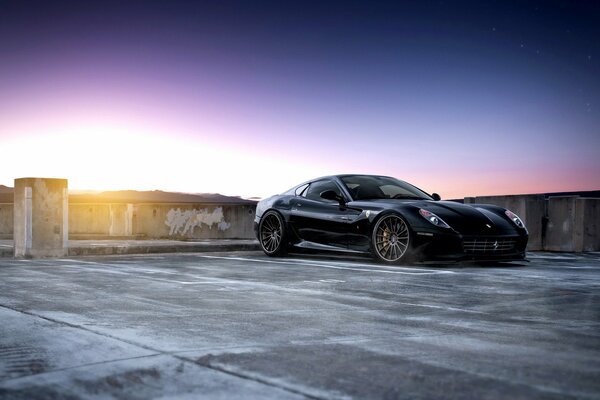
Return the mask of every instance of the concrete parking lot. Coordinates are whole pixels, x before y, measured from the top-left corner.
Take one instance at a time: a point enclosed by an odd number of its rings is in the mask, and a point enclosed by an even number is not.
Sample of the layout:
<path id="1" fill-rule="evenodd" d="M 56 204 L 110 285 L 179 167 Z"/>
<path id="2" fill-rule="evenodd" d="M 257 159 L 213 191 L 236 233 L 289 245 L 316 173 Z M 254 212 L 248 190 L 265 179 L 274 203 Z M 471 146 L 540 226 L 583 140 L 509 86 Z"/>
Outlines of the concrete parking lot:
<path id="1" fill-rule="evenodd" d="M 418 399 L 444 398 L 493 399 L 531 399 L 600 398 L 600 254 L 531 253 L 530 262 L 489 266 L 465 265 L 419 265 L 399 267 L 383 266 L 364 259 L 300 255 L 272 260 L 257 252 L 102 256 L 61 259 L 22 260 L 0 259 L 0 399 L 159 398 L 229 398 Z"/>

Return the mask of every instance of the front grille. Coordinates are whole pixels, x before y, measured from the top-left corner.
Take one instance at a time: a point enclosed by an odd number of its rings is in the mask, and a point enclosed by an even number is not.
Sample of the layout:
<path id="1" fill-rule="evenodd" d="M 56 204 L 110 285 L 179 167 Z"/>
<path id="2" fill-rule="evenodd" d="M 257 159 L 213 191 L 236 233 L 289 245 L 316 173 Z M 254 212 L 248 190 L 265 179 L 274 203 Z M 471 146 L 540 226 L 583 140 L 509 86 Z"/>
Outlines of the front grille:
<path id="1" fill-rule="evenodd" d="M 469 238 L 463 240 L 463 248 L 465 253 L 470 254 L 502 254 L 515 252 L 516 247 L 516 240 L 513 238 L 487 238 Z"/>

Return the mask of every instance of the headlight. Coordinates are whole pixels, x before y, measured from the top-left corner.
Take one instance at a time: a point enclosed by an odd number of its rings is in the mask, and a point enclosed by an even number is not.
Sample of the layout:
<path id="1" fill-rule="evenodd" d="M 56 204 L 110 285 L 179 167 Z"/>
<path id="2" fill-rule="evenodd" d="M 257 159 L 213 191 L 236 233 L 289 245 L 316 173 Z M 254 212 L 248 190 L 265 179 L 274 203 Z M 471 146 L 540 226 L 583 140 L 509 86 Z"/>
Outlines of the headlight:
<path id="1" fill-rule="evenodd" d="M 419 211 L 420 215 L 426 219 L 432 224 L 439 227 L 444 228 L 451 228 L 448 224 L 435 214 L 431 212 L 424 209 L 419 209 Z"/>
<path id="2" fill-rule="evenodd" d="M 523 222 L 520 218 L 519 216 L 508 210 L 506 210 L 505 213 L 508 218 L 516 225 L 520 228 L 526 229 L 525 228 L 525 226 Z"/>

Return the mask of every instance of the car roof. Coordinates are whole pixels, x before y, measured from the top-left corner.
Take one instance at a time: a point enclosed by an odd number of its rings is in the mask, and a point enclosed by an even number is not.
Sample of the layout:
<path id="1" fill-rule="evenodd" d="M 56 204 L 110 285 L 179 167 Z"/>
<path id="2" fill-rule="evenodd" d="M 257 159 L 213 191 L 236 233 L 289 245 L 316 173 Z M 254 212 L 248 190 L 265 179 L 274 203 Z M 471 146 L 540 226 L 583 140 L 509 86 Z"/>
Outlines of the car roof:
<path id="1" fill-rule="evenodd" d="M 294 186 L 294 188 L 317 181 L 325 179 L 331 179 L 335 178 L 339 179 L 350 176 L 354 176 L 375 177 L 379 177 L 392 178 L 392 177 L 384 175 L 366 174 L 352 173 L 348 173 L 346 174 L 328 175 L 315 178 L 308 180 Z"/>
<path id="2" fill-rule="evenodd" d="M 311 179 L 307 181 L 306 180 L 303 184 L 312 182 L 324 179 L 338 178 L 340 179 L 344 177 L 353 176 L 375 177 L 381 177 L 392 178 L 389 176 L 383 175 L 369 174 L 351 173 L 347 173 L 345 174 L 329 175 Z"/>

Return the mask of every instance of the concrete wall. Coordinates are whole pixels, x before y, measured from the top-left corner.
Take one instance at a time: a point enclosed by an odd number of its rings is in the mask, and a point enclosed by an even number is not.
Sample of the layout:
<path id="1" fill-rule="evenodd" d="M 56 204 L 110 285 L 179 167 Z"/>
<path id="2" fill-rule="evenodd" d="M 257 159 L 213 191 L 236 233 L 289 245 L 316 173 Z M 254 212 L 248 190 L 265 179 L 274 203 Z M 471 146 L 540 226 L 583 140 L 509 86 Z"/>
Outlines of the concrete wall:
<path id="1" fill-rule="evenodd" d="M 244 238 L 254 238 L 253 225 L 255 205 L 224 205 L 184 204 L 137 204 L 134 214 L 134 232 L 148 237 L 159 238 L 177 238 L 198 239 L 221 238 L 225 239 Z"/>
<path id="2" fill-rule="evenodd" d="M 586 252 L 591 251 L 600 251 L 600 198 L 581 198 L 577 200 L 577 207 L 582 211 L 578 212 L 582 219 L 581 228 L 581 246 L 580 250 L 576 247 L 576 251 L 582 251 Z"/>
<path id="3" fill-rule="evenodd" d="M 227 205 L 182 203 L 178 204 L 165 203 L 147 204 L 91 203 L 75 203 L 69 205 L 68 225 L 70 237 L 74 239 L 135 236 L 150 239 L 162 238 L 183 239 L 214 239 L 218 238 L 231 239 L 254 239 L 253 225 L 255 205 L 249 204 L 231 204 Z M 3 202 L 0 206 L 0 239 L 13 239 L 13 204 Z"/>
<path id="4" fill-rule="evenodd" d="M 564 197 L 553 197 L 548 200 L 548 211 L 549 219 L 547 228 L 546 249 L 553 251 L 574 251 L 575 247 L 575 225 L 577 220 L 580 219 L 576 214 L 576 196 L 566 196 Z"/>
<path id="5" fill-rule="evenodd" d="M 600 199 L 592 198 L 579 198 L 575 196 L 565 196 L 563 197 L 550 197 L 548 201 L 548 223 L 546 239 L 546 249 L 552 251 L 578 252 L 585 251 L 596 251 L 600 250 Z"/>
<path id="6" fill-rule="evenodd" d="M 529 240 L 527 249 L 531 251 L 544 250 L 544 231 L 546 208 L 546 201 L 544 195 L 510 195 L 508 196 L 489 196 L 467 197 L 464 200 L 465 204 L 493 204 L 511 210 L 521 218 L 525 224 L 529 232 Z"/>
<path id="7" fill-rule="evenodd" d="M 134 206 L 131 204 L 104 204 L 96 203 L 92 204 L 84 203 L 69 204 L 69 233 L 72 235 L 95 235 L 118 236 L 129 236 L 133 234 L 133 226 L 132 226 Z"/>
<path id="8" fill-rule="evenodd" d="M 14 220 L 13 211 L 13 203 L 0 203 L 0 239 L 13 239 L 13 227 L 14 223 L 13 218 Z"/>

